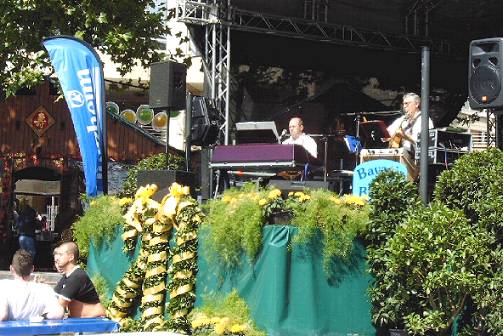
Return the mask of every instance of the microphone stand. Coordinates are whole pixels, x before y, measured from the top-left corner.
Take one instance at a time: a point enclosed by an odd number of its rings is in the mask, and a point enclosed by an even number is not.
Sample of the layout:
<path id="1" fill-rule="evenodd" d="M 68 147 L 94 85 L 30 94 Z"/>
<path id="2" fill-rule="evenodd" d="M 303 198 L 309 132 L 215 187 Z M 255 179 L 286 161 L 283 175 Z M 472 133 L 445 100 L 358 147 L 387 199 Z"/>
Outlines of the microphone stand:
<path id="1" fill-rule="evenodd" d="M 356 137 L 360 142 L 360 131 L 361 115 L 360 113 L 356 113 L 355 115 L 356 129 Z M 355 160 L 356 165 L 358 165 L 360 162 L 360 146 L 357 146 L 355 154 L 356 155 Z"/>

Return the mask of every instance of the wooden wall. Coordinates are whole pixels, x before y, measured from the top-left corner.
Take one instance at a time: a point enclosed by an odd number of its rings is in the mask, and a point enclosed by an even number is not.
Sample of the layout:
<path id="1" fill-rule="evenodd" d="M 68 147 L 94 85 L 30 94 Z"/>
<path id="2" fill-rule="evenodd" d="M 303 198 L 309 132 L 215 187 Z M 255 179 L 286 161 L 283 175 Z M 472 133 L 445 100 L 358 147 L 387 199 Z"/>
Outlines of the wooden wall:
<path id="1" fill-rule="evenodd" d="M 49 157 L 54 155 L 80 159 L 80 153 L 71 117 L 64 98 L 55 103 L 56 95 L 51 94 L 50 86 L 47 82 L 33 90 L 33 94 L 20 94 L 0 102 L 0 155 L 5 155 L 11 153 L 21 153 L 32 154 L 34 145 L 39 143 L 41 147 L 40 156 Z M 108 116 L 108 124 L 107 128 L 108 134 L 108 158 L 114 161 L 133 163 L 153 154 L 164 152 L 165 146 L 148 137 L 136 128 L 119 119 Z M 56 122 L 40 137 L 30 127 L 25 120 L 28 116 L 36 110 L 39 106 L 43 106 Z"/>

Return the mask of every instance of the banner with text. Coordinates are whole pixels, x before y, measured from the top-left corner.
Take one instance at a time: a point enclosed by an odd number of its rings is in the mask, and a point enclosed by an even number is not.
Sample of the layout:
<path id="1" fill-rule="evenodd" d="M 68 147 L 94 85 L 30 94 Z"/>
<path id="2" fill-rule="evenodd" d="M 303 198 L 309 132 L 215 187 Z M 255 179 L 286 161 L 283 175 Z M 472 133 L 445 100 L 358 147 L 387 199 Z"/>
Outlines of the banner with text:
<path id="1" fill-rule="evenodd" d="M 103 140 L 106 130 L 104 116 L 104 81 L 101 61 L 91 46 L 85 42 L 71 37 L 51 37 L 43 41 L 43 45 L 47 50 L 63 91 L 65 99 L 69 107 L 81 153 L 86 183 L 86 192 L 88 196 L 95 196 L 103 192 L 103 185 L 102 162 L 106 144 Z"/>
<path id="2" fill-rule="evenodd" d="M 402 173 L 406 178 L 408 175 L 407 169 L 404 164 L 390 160 L 378 159 L 380 160 L 373 160 L 360 164 L 356 166 L 353 172 L 353 187 L 352 185 L 353 194 L 359 196 L 364 196 L 369 194 L 369 188 L 371 183 L 379 173 L 387 169 L 392 169 Z"/>

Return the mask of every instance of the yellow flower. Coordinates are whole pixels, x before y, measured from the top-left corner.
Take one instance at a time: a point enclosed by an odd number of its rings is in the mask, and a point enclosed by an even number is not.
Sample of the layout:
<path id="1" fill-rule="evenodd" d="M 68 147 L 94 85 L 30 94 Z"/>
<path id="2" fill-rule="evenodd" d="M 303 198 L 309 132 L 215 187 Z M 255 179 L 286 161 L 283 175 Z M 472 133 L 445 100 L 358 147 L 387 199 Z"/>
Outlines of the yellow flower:
<path id="1" fill-rule="evenodd" d="M 219 323 L 221 319 L 218 317 L 212 317 L 210 320 L 211 325 L 212 324 L 216 324 Z"/>
<path id="2" fill-rule="evenodd" d="M 366 201 L 364 198 L 358 196 L 352 195 L 345 195 L 343 198 L 344 203 L 350 205 L 352 204 L 360 206 L 364 206 Z"/>
<path id="3" fill-rule="evenodd" d="M 309 195 L 304 194 L 298 199 L 302 202 L 303 202 L 311 199 L 311 196 Z"/>
<path id="4" fill-rule="evenodd" d="M 226 329 L 226 328 L 225 324 L 219 323 L 216 324 L 214 329 L 216 334 L 219 335 L 223 335 L 225 333 Z"/>
<path id="5" fill-rule="evenodd" d="M 302 192 L 295 192 L 294 195 L 295 196 L 299 198 L 301 198 L 306 195 Z"/>
<path id="6" fill-rule="evenodd" d="M 132 199 L 127 197 L 124 197 L 119 200 L 119 205 L 122 206 L 128 205 L 132 203 Z"/>
<path id="7" fill-rule="evenodd" d="M 259 200 L 259 205 L 262 206 L 266 205 L 267 204 L 267 200 L 263 198 Z"/>
<path id="8" fill-rule="evenodd" d="M 294 196 L 294 192 L 292 191 L 291 190 L 288 194 L 288 197 L 290 197 Z"/>
<path id="9" fill-rule="evenodd" d="M 226 195 L 225 194 L 222 198 L 222 202 L 227 203 L 225 204 L 229 204 L 231 199 L 232 199 L 230 196 Z"/>
<path id="10" fill-rule="evenodd" d="M 211 320 L 205 316 L 203 315 L 204 316 L 193 320 L 191 324 L 193 329 L 196 329 L 203 326 L 209 325 L 211 324 Z"/>
<path id="11" fill-rule="evenodd" d="M 180 198 L 189 194 L 190 190 L 188 186 L 183 186 L 175 182 L 169 187 L 169 193 L 173 196 L 179 198 Z"/>
<path id="12" fill-rule="evenodd" d="M 340 198 L 335 196 L 331 196 L 330 199 L 332 201 L 336 204 L 341 205 L 339 204 L 343 204 L 343 202 Z"/>
<path id="13" fill-rule="evenodd" d="M 242 324 L 235 324 L 230 327 L 229 331 L 234 334 L 239 334 L 243 333 L 246 329 L 246 325 Z"/>
<path id="14" fill-rule="evenodd" d="M 153 184 L 148 184 L 148 185 L 140 187 L 135 194 L 135 199 L 142 199 L 149 198 L 156 192 L 158 188 L 157 185 Z"/>
<path id="15" fill-rule="evenodd" d="M 276 189 L 271 190 L 268 194 L 268 198 L 271 199 L 275 199 L 281 196 L 281 192 L 280 190 L 276 188 Z"/>
<path id="16" fill-rule="evenodd" d="M 223 335 L 225 333 L 230 322 L 230 320 L 228 317 L 224 317 L 220 319 L 220 320 L 215 326 L 215 333 L 219 335 Z"/>

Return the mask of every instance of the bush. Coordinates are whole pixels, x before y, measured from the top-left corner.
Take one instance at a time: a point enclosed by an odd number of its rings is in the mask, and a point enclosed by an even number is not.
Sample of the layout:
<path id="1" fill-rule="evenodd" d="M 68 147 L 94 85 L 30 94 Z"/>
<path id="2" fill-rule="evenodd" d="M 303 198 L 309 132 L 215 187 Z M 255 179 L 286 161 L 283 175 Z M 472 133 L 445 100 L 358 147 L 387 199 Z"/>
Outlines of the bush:
<path id="1" fill-rule="evenodd" d="M 503 237 L 503 210 L 501 206 L 503 199 L 503 160 L 503 152 L 495 148 L 491 148 L 485 151 L 472 153 L 465 155 L 458 159 L 452 169 L 444 171 L 441 175 L 438 182 L 435 187 L 434 194 L 435 199 L 444 203 L 451 208 L 461 209 L 473 225 L 485 228 L 494 234 L 498 241 L 501 242 Z"/>
<path id="2" fill-rule="evenodd" d="M 386 243 L 388 239 L 394 235 L 397 225 L 407 217 L 407 213 L 412 209 L 419 207 L 421 203 L 419 197 L 416 185 L 410 181 L 401 173 L 391 170 L 386 170 L 378 175 L 371 184 L 370 189 L 370 222 L 365 235 L 367 242 L 373 247 L 379 247 Z"/>
<path id="3" fill-rule="evenodd" d="M 389 283 L 384 281 L 388 270 L 385 265 L 388 255 L 384 247 L 388 240 L 394 236 L 397 228 L 408 216 L 411 211 L 420 208 L 421 204 L 416 186 L 400 173 L 392 170 L 388 170 L 381 173 L 375 178 L 370 187 L 370 221 L 364 236 L 368 245 L 367 250 L 367 258 L 369 263 L 370 273 L 374 279 L 372 286 L 369 290 L 372 304 L 372 319 L 375 325 L 385 328 L 394 327 L 402 328 L 404 314 L 403 303 L 408 301 L 407 297 L 398 298 L 394 293 L 401 290 L 399 283 Z"/>
<path id="4" fill-rule="evenodd" d="M 347 195 L 340 198 L 336 197 L 334 193 L 327 190 L 318 189 L 311 192 L 309 200 L 301 207 L 295 208 L 292 224 L 300 228 L 293 240 L 293 244 L 309 244 L 315 241 L 317 233 L 321 231 L 323 264 L 324 271 L 328 274 L 332 273 L 330 268 L 332 259 L 336 258 L 340 258 L 345 261 L 349 259 L 353 246 L 353 242 L 357 235 L 365 231 L 369 219 L 368 214 L 368 206 L 362 198 L 355 196 Z"/>
<path id="5" fill-rule="evenodd" d="M 241 256 L 244 252 L 252 262 L 261 248 L 262 232 L 262 228 L 264 220 L 263 210 L 258 201 L 263 197 L 262 193 L 255 191 L 256 187 L 252 184 L 247 184 L 241 189 L 232 188 L 225 191 L 222 198 L 209 200 L 204 207 L 205 211 L 209 214 L 205 217 L 201 230 L 207 235 L 202 245 L 209 262 L 217 266 L 221 266 L 231 268 L 239 265 Z"/>
<path id="6" fill-rule="evenodd" d="M 421 335 L 433 332 L 437 335 L 447 335 L 455 318 L 463 311 L 469 298 L 477 295 L 489 280 L 487 275 L 491 273 L 491 252 L 490 247 L 491 237 L 486 231 L 472 228 L 469 222 L 460 210 L 452 210 L 441 203 L 433 203 L 432 205 L 412 213 L 405 223 L 397 228 L 396 234 L 389 240 L 385 247 L 387 255 L 385 266 L 387 270 L 383 283 L 396 288 L 391 298 L 404 311 L 407 330 L 413 334 Z"/>
<path id="7" fill-rule="evenodd" d="M 108 241 L 113 238 L 117 226 L 122 226 L 124 221 L 118 199 L 112 196 L 100 196 L 91 200 L 89 207 L 83 216 L 78 219 L 73 225 L 73 236 L 79 248 L 81 258 L 83 259 L 87 258 L 89 251 L 89 245 L 91 238 L 96 245 L 98 245 L 104 241 Z"/>
<path id="8" fill-rule="evenodd" d="M 184 159 L 177 155 L 168 154 L 167 162 L 166 159 L 166 153 L 160 153 L 141 160 L 138 164 L 134 166 L 128 171 L 128 175 L 124 183 L 122 192 L 119 197 L 133 197 L 137 189 L 137 178 L 139 171 L 146 170 L 168 169 L 173 170 L 178 170 L 183 168 L 184 163 Z"/>

